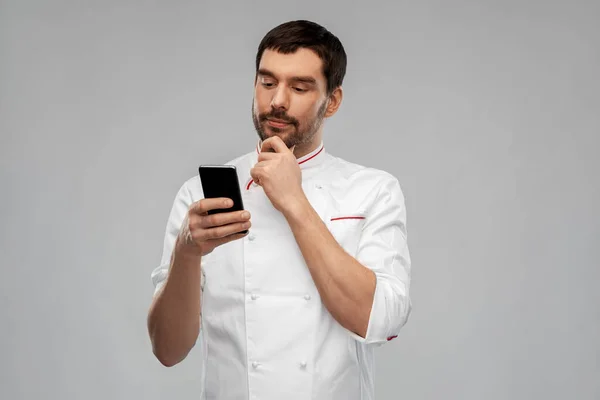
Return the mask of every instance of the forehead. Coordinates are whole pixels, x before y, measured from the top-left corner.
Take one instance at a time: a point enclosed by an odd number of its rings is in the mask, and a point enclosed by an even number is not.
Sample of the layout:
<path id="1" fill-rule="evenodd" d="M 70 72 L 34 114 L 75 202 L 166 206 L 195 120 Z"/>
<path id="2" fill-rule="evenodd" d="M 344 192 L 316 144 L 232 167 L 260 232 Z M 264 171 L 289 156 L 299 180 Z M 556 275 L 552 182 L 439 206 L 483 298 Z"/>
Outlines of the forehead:
<path id="1" fill-rule="evenodd" d="M 326 80 L 322 71 L 323 62 L 316 53 L 309 49 L 303 48 L 299 48 L 295 53 L 285 54 L 274 51 L 269 49 L 265 50 L 261 58 L 259 68 L 268 70 L 276 75 L 280 79 L 290 79 L 301 76 L 306 77 L 313 77 L 319 82 Z"/>

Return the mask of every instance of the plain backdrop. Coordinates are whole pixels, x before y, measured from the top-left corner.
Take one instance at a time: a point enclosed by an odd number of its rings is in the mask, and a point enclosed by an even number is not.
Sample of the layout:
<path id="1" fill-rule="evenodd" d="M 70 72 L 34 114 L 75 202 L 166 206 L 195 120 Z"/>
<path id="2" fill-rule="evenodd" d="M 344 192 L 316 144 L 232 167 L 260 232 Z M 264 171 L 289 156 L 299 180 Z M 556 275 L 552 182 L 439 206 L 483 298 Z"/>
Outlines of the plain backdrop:
<path id="1" fill-rule="evenodd" d="M 324 138 L 328 152 L 354 162 L 387 170 L 399 178 L 406 197 L 410 248 L 413 261 L 413 314 L 398 339 L 377 351 L 376 400 L 600 399 L 600 212 L 600 23 L 600 3 L 589 1 L 432 1 L 406 2 L 242 1 L 237 2 L 100 0 L 96 1 L 13 1 L 0 1 L 0 262 L 0 399 L 196 399 L 199 388 L 197 351 L 173 369 L 165 368 L 153 357 L 146 329 L 146 315 L 153 289 L 149 275 L 159 262 L 166 219 L 178 187 L 204 163 L 222 163 L 253 149 L 257 139 L 250 117 L 255 51 L 262 36 L 275 25 L 291 19 L 311 19 L 324 25 L 341 38 L 349 57 L 344 100 L 339 113 L 326 123 Z"/>

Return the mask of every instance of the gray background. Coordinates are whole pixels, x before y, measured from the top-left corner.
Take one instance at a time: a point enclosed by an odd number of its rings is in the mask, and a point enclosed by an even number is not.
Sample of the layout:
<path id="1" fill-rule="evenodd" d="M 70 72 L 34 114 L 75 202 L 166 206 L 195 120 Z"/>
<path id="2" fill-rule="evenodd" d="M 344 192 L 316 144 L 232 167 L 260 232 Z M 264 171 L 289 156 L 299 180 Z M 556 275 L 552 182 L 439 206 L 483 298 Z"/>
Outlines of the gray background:
<path id="1" fill-rule="evenodd" d="M 341 111 L 326 124 L 325 143 L 331 153 L 362 164 L 388 170 L 399 178 L 406 196 L 413 277 L 414 314 L 398 339 L 377 352 L 377 399 L 600 399 L 600 306 L 599 273 L 600 135 L 600 9 L 598 2 L 516 1 L 436 1 L 373 3 L 267 1 L 206 4 L 200 1 L 0 1 L 0 216 L 1 220 L 0 399 L 194 399 L 199 389 L 197 351 L 174 369 L 163 368 L 153 357 L 146 331 L 146 313 L 153 292 L 149 274 L 159 261 L 166 218 L 179 185 L 194 174 L 199 163 L 223 162 L 252 149 L 257 140 L 250 119 L 255 50 L 266 30 L 288 19 L 307 18 L 324 24 L 341 38 L 350 57 Z"/>

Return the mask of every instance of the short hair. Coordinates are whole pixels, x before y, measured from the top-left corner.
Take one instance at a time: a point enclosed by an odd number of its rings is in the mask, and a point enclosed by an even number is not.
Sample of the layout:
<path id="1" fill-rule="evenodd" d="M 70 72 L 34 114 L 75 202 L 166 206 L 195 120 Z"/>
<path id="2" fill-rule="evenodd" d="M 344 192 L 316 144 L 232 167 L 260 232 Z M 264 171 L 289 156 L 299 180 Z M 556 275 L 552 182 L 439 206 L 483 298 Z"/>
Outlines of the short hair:
<path id="1" fill-rule="evenodd" d="M 325 76 L 327 84 L 327 93 L 331 94 L 333 90 L 342 85 L 346 73 L 347 57 L 343 46 L 339 39 L 324 27 L 314 22 L 303 20 L 296 20 L 283 23 L 270 30 L 260 42 L 256 56 L 256 71 L 258 72 L 261 59 L 265 49 L 273 50 L 285 54 L 295 53 L 300 48 L 306 48 L 312 50 L 319 56 L 323 63 L 323 75 Z"/>

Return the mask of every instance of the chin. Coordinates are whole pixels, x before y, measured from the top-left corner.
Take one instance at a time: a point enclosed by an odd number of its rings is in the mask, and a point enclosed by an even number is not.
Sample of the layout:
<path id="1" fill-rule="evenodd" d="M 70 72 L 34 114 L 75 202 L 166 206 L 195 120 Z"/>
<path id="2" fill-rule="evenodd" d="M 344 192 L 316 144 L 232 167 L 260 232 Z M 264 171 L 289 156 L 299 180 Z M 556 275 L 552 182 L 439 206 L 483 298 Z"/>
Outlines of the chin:
<path id="1" fill-rule="evenodd" d="M 285 143 L 288 148 L 291 148 L 293 144 L 298 144 L 298 139 L 295 133 L 295 129 L 291 129 L 287 128 L 281 129 L 270 126 L 266 124 L 262 124 L 262 130 L 261 137 L 265 139 L 277 136 Z"/>
<path id="2" fill-rule="evenodd" d="M 272 127 L 265 124 L 263 127 L 263 131 L 266 137 L 272 137 L 277 136 L 281 138 L 281 139 L 285 141 L 285 138 L 290 136 L 289 132 L 286 132 L 284 128 L 284 130 L 277 128 Z"/>

